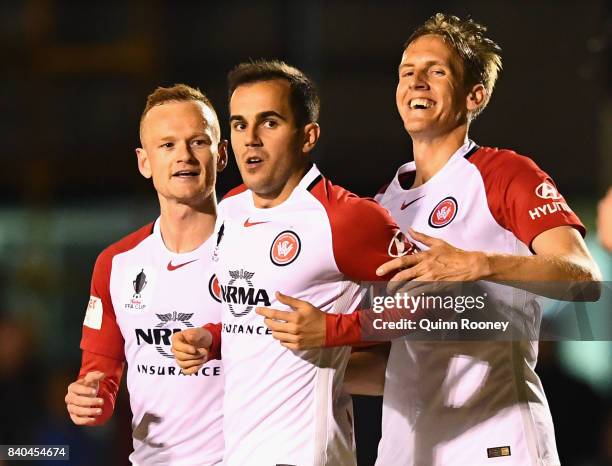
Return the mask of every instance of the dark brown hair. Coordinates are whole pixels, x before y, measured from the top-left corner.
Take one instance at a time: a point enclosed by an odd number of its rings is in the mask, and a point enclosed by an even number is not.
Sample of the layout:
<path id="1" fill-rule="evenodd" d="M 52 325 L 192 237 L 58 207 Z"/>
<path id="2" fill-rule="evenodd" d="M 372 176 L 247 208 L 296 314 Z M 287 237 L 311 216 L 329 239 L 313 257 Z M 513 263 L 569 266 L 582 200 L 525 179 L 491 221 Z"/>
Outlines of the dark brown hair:
<path id="1" fill-rule="evenodd" d="M 228 73 L 228 80 L 229 100 L 237 87 L 251 83 L 281 79 L 288 81 L 290 86 L 290 103 L 297 125 L 302 126 L 312 122 L 316 123 L 319 117 L 320 101 L 314 82 L 300 70 L 279 60 L 260 60 L 242 63 L 238 65 Z"/>

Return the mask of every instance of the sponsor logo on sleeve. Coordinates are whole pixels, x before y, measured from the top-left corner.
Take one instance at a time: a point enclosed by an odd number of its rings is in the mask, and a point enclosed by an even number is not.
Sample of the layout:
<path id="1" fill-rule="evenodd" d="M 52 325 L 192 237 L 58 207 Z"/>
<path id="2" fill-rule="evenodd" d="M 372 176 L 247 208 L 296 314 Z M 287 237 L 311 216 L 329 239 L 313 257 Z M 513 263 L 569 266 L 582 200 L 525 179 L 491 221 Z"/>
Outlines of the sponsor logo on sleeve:
<path id="1" fill-rule="evenodd" d="M 456 216 L 458 210 L 458 206 L 457 202 L 454 198 L 449 196 L 438 203 L 431 212 L 428 222 L 431 227 L 436 228 L 441 228 L 446 226 L 452 222 Z"/>
<path id="2" fill-rule="evenodd" d="M 388 247 L 388 256 L 396 258 L 401 257 L 405 255 L 414 253 L 416 249 L 415 245 L 407 238 L 405 234 L 398 230 L 393 237 Z"/>
<path id="3" fill-rule="evenodd" d="M 273 263 L 278 266 L 285 266 L 290 264 L 296 260 L 301 250 L 301 243 L 297 234 L 292 231 L 287 230 L 280 233 L 273 241 L 270 251 L 270 258 Z"/>
<path id="4" fill-rule="evenodd" d="M 547 199 L 556 200 L 561 199 L 561 196 L 558 191 L 551 183 L 547 182 L 543 182 L 537 186 L 535 192 L 537 196 L 543 199 Z"/>
<path id="5" fill-rule="evenodd" d="M 528 211 L 531 220 L 536 220 L 551 214 L 562 212 L 572 213 L 571 209 L 563 199 L 557 189 L 549 182 L 544 182 L 536 186 L 535 193 L 539 198 L 552 201 L 536 207 Z"/>
<path id="6" fill-rule="evenodd" d="M 89 327 L 93 329 L 100 330 L 102 325 L 103 307 L 102 300 L 99 298 L 94 296 L 90 296 L 84 320 L 83 325 Z"/>

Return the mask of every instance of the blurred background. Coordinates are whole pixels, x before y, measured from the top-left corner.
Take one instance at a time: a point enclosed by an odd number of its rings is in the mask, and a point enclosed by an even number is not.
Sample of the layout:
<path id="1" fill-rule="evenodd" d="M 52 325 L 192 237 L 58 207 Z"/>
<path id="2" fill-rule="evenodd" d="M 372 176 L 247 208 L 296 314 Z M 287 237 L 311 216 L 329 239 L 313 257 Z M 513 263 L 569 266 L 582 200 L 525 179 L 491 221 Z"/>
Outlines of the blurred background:
<path id="1" fill-rule="evenodd" d="M 202 88 L 216 105 L 224 135 L 228 135 L 225 75 L 235 64 L 251 58 L 278 57 L 303 69 L 317 81 L 322 99 L 322 136 L 315 158 L 325 176 L 361 195 L 371 195 L 393 176 L 398 166 L 411 159 L 411 145 L 395 109 L 396 70 L 404 42 L 413 29 L 437 10 L 471 17 L 489 27 L 490 36 L 502 46 L 504 68 L 488 108 L 474 123 L 470 135 L 478 144 L 510 148 L 531 157 L 550 174 L 590 230 L 586 241 L 608 280 L 612 280 L 611 257 L 599 246 L 595 233 L 596 202 L 612 182 L 612 104 L 611 55 L 612 8 L 610 2 L 596 0 L 468 1 L 217 1 L 132 1 L 6 0 L 0 4 L 0 126 L 2 134 L 0 181 L 0 401 L 0 444 L 70 444 L 72 465 L 124 465 L 131 450 L 130 411 L 124 386 L 112 422 L 101 428 L 77 428 L 70 423 L 63 400 L 66 388 L 79 372 L 81 327 L 89 295 L 89 279 L 96 256 L 107 245 L 157 217 L 157 200 L 151 184 L 138 174 L 134 149 L 138 144 L 138 120 L 148 94 L 157 86 L 182 82 Z M 563 465 L 612 465 L 612 346 L 610 342 L 565 342 L 542 344 L 538 367 L 552 410 Z M 379 432 L 379 399 L 358 398 L 357 426 L 360 466 L 373 464 Z M 220 196 L 240 181 L 234 162 L 218 180 Z"/>

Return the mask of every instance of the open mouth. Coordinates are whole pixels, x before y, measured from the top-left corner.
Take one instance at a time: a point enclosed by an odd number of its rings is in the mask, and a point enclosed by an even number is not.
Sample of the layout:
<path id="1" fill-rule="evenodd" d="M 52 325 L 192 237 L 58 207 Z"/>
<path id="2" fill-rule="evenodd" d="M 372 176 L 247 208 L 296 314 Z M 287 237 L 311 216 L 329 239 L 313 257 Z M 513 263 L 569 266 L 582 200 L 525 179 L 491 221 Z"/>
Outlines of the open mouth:
<path id="1" fill-rule="evenodd" d="M 409 101 L 409 105 L 410 109 L 427 109 L 432 108 L 435 104 L 435 102 L 429 99 L 423 98 L 414 98 Z"/>
<path id="2" fill-rule="evenodd" d="M 246 159 L 246 163 L 248 167 L 254 167 L 258 165 L 264 161 L 259 157 L 255 156 L 251 156 Z"/>
<path id="3" fill-rule="evenodd" d="M 184 178 L 196 177 L 199 175 L 199 171 L 195 170 L 181 170 L 176 172 L 172 175 L 173 177 Z"/>

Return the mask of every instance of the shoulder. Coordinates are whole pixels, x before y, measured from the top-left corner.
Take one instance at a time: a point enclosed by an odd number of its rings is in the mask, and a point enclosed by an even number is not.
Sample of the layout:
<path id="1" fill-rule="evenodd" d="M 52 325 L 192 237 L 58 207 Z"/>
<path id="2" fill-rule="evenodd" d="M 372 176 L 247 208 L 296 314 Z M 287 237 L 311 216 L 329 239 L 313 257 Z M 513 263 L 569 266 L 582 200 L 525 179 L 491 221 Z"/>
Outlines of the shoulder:
<path id="1" fill-rule="evenodd" d="M 98 263 L 110 263 L 113 257 L 117 255 L 133 249 L 148 237 L 153 234 L 153 229 L 154 223 L 151 222 L 126 236 L 109 246 L 100 253 L 98 257 Z"/>
<path id="2" fill-rule="evenodd" d="M 465 159 L 475 166 L 481 173 L 485 177 L 493 177 L 510 179 L 519 174 L 541 171 L 537 164 L 530 157 L 519 154 L 512 150 L 487 147 L 481 147 Z"/>
<path id="3" fill-rule="evenodd" d="M 373 219 L 386 220 L 390 220 L 390 216 L 386 209 L 382 208 L 373 198 L 362 198 L 342 187 L 334 184 L 326 178 L 322 177 L 314 181 L 309 188 L 310 193 L 321 203 L 326 210 L 331 222 L 337 223 L 338 222 L 359 222 L 363 223 Z"/>

